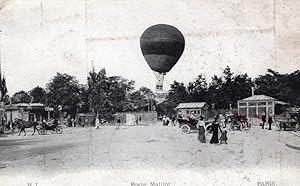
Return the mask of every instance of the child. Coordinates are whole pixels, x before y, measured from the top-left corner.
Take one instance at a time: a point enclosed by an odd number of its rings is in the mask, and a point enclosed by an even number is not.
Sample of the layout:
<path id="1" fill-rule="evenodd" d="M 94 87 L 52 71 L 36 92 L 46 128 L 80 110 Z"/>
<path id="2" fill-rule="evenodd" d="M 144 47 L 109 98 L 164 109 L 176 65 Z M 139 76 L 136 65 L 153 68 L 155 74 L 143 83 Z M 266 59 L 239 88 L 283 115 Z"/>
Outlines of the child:
<path id="1" fill-rule="evenodd" d="M 223 131 L 220 127 L 221 135 L 220 140 L 220 144 L 222 144 L 222 142 L 226 142 L 224 143 L 227 144 L 227 140 L 228 140 L 227 136 L 227 132 L 226 128 L 227 127 L 223 128 Z"/>

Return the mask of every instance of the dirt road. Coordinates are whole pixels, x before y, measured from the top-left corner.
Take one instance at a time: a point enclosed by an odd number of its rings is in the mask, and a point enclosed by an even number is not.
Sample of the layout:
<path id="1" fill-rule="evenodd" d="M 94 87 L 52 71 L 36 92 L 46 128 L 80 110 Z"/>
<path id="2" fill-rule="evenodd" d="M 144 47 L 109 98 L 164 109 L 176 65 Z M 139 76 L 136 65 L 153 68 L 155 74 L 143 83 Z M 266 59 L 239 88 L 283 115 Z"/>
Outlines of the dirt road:
<path id="1" fill-rule="evenodd" d="M 197 141 L 197 133 L 186 135 L 181 134 L 177 127 L 147 126 L 123 126 L 118 130 L 113 127 L 106 126 L 99 129 L 89 128 L 64 128 L 64 132 L 59 135 L 55 134 L 30 136 L 30 132 L 25 136 L 15 136 L 0 137 L 0 185 L 25 185 L 29 183 L 41 185 L 129 185 L 143 183 L 149 186 L 153 183 L 169 184 L 177 185 L 256 185 L 261 182 L 273 182 L 277 185 L 297 185 L 300 181 L 299 175 L 300 171 L 300 151 L 286 147 L 286 143 L 300 146 L 300 137 L 293 133 L 284 131 L 266 130 L 255 127 L 248 131 L 229 131 L 228 136 L 228 145 L 222 145 L 202 144 Z M 210 133 L 206 136 L 210 140 Z"/>

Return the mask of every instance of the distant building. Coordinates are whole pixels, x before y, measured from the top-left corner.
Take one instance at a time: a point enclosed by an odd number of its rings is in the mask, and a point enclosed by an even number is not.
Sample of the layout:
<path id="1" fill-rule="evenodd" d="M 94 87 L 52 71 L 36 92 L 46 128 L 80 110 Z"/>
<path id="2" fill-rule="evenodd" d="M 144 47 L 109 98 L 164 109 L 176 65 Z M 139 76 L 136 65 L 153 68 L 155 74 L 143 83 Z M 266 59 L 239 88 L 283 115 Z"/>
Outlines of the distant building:
<path id="1" fill-rule="evenodd" d="M 264 95 L 253 95 L 253 96 L 239 100 L 237 106 L 238 104 L 238 113 L 239 113 L 248 117 L 246 118 L 260 118 L 263 114 L 264 112 L 267 116 L 270 112 L 273 115 L 275 115 L 275 106 L 278 105 L 287 105 L 289 104 L 281 101 L 280 101 L 277 99 Z"/>
<path id="2" fill-rule="evenodd" d="M 6 120 L 9 121 L 13 121 L 17 118 L 24 119 L 22 120 L 29 121 L 42 121 L 42 119 L 47 117 L 47 114 L 45 110 L 45 106 L 43 104 L 39 103 L 20 103 L 18 104 L 4 105 L 6 116 Z"/>
<path id="3" fill-rule="evenodd" d="M 94 126 L 95 124 L 96 114 L 94 113 L 78 113 L 76 116 L 75 120 L 77 125 L 82 126 L 86 126 L 84 125 L 90 126 Z"/>
<path id="4" fill-rule="evenodd" d="M 185 117 L 191 112 L 193 111 L 195 116 L 195 117 L 199 117 L 199 116 L 204 114 L 204 110 L 207 110 L 207 106 L 206 102 L 192 102 L 190 103 L 181 103 L 176 107 L 177 111 L 177 112 L 181 111 L 181 114 Z"/>
<path id="5" fill-rule="evenodd" d="M 126 125 L 140 125 L 149 124 L 153 124 L 157 122 L 157 119 L 158 115 L 156 111 L 144 111 L 142 112 L 119 112 L 115 114 L 115 124 L 117 121 L 117 119 L 120 119 L 121 123 L 126 123 Z"/>

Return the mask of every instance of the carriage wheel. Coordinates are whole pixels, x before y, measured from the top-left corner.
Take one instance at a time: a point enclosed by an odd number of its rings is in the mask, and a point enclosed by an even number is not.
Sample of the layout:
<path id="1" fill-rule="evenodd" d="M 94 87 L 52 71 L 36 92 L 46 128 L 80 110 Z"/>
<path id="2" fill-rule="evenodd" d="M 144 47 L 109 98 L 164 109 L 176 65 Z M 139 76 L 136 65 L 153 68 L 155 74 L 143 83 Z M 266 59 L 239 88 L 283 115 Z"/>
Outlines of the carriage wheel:
<path id="1" fill-rule="evenodd" d="M 55 134 L 56 133 L 56 129 L 54 127 L 51 131 L 50 129 L 51 134 Z"/>
<path id="2" fill-rule="evenodd" d="M 181 128 L 182 133 L 184 134 L 188 134 L 190 131 L 190 127 L 187 125 L 182 125 Z"/>
<path id="3" fill-rule="evenodd" d="M 63 130 L 62 127 L 58 126 L 56 128 L 56 132 L 57 134 L 61 134 Z"/>
<path id="4" fill-rule="evenodd" d="M 38 128 L 38 134 L 41 135 L 42 135 L 42 131 L 43 129 L 42 128 Z"/>
<path id="5" fill-rule="evenodd" d="M 282 124 L 280 123 L 277 125 L 280 131 L 282 130 Z"/>
<path id="6" fill-rule="evenodd" d="M 42 128 L 39 130 L 39 134 L 42 135 L 46 135 L 47 133 L 47 131 L 43 128 Z"/>

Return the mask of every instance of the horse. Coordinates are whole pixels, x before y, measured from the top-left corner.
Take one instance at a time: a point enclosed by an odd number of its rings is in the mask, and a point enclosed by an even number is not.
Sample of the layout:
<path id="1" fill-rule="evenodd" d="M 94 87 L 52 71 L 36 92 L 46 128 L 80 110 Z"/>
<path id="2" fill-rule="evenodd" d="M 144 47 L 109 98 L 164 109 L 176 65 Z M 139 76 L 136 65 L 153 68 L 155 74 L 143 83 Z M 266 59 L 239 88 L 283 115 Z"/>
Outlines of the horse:
<path id="1" fill-rule="evenodd" d="M 36 130 L 38 131 L 37 127 L 38 123 L 36 122 L 25 121 L 21 119 L 16 118 L 15 123 L 16 126 L 19 130 L 19 135 L 17 136 L 20 136 L 21 132 L 24 131 L 24 136 L 26 136 L 25 128 L 29 128 L 33 127 L 34 131 L 32 135 L 34 135 Z"/>
<path id="2" fill-rule="evenodd" d="M 16 124 L 16 122 L 10 121 L 11 125 L 11 134 L 14 135 L 14 132 L 16 128 L 18 128 L 18 126 Z"/>

